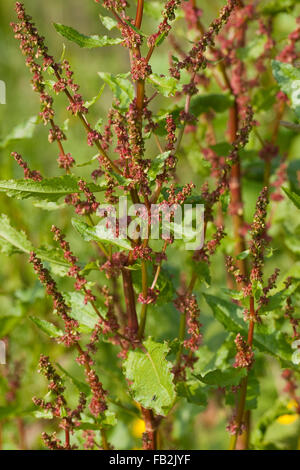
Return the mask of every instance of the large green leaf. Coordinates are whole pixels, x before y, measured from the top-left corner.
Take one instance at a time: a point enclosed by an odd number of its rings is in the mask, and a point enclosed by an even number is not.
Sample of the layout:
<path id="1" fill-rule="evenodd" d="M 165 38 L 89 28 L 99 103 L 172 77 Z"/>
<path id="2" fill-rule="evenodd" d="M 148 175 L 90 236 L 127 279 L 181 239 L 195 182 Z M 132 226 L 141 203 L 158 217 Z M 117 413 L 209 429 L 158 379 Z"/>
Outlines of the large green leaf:
<path id="1" fill-rule="evenodd" d="M 68 175 L 58 177 L 46 178 L 40 181 L 34 181 L 29 179 L 9 180 L 0 180 L 0 191 L 5 192 L 7 196 L 22 199 L 33 198 L 37 200 L 56 201 L 60 198 L 68 194 L 79 193 L 83 192 L 79 189 L 78 184 L 80 178 Z M 91 191 L 96 192 L 103 191 L 105 188 L 90 182 L 89 187 Z"/>
<path id="2" fill-rule="evenodd" d="M 78 32 L 78 31 L 71 27 L 62 24 L 54 23 L 54 27 L 58 33 L 67 39 L 77 44 L 83 48 L 94 48 L 112 45 L 120 44 L 123 40 L 122 38 L 110 38 L 105 35 L 104 36 L 94 35 L 88 36 Z"/>
<path id="3" fill-rule="evenodd" d="M 86 241 L 95 241 L 102 242 L 115 245 L 121 248 L 126 250 L 130 250 L 131 246 L 130 242 L 126 239 L 120 239 L 114 236 L 114 234 L 107 229 L 107 230 L 103 226 L 99 224 L 95 226 L 90 226 L 86 223 L 79 219 L 72 219 L 72 224 L 82 237 Z"/>
<path id="4" fill-rule="evenodd" d="M 292 108 L 295 112 L 299 120 L 300 118 L 300 70 L 290 64 L 281 62 L 273 59 L 272 63 L 272 67 L 274 76 L 279 85 L 280 89 L 288 96 L 291 101 Z"/>
<path id="5" fill-rule="evenodd" d="M 176 397 L 175 388 L 173 381 L 173 375 L 171 372 L 172 364 L 166 360 L 166 356 L 169 350 L 167 344 L 158 343 L 149 338 L 143 344 L 145 350 L 138 350 L 130 351 L 127 359 L 124 364 L 126 378 L 131 382 L 131 389 L 134 399 L 144 407 L 152 409 L 155 413 L 165 416 L 170 410 L 174 403 Z"/>
<path id="6" fill-rule="evenodd" d="M 114 96 L 118 101 L 119 105 L 118 105 L 120 109 L 124 110 L 128 109 L 129 105 L 133 100 L 135 96 L 134 88 L 132 82 L 128 78 L 128 74 L 114 74 L 107 72 L 98 72 L 98 75 L 108 84 L 112 91 Z"/>
<path id="7" fill-rule="evenodd" d="M 284 367 L 296 368 L 295 367 L 291 360 L 292 354 L 292 349 L 285 336 L 282 332 L 270 329 L 263 325 L 256 324 L 253 342 L 253 345 L 262 352 L 272 355 L 280 361 Z M 245 337 L 247 337 L 248 331 L 248 326 L 243 319 L 243 309 L 232 302 L 210 295 L 204 294 L 204 296 L 208 304 L 211 308 L 215 317 L 224 327 L 228 331 L 236 333 L 240 333 Z"/>

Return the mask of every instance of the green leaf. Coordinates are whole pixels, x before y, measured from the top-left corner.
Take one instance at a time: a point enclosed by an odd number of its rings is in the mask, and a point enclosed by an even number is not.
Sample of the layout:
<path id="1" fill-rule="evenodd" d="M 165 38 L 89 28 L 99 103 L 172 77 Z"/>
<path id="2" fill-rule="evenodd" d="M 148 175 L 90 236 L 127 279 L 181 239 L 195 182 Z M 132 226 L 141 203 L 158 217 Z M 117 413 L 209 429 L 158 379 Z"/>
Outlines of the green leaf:
<path id="1" fill-rule="evenodd" d="M 84 106 L 88 109 L 96 103 L 100 98 L 101 97 L 105 87 L 105 85 L 104 83 L 100 89 L 99 93 L 95 96 L 89 101 L 86 101 L 84 104 Z"/>
<path id="2" fill-rule="evenodd" d="M 95 241 L 107 243 L 115 245 L 123 249 L 127 250 L 131 250 L 131 245 L 129 241 L 125 239 L 120 239 L 114 236 L 113 232 L 111 232 L 103 226 L 99 224 L 93 227 L 90 226 L 81 220 L 79 219 L 72 219 L 72 225 L 79 233 L 85 241 Z"/>
<path id="3" fill-rule="evenodd" d="M 210 110 L 211 109 L 217 112 L 223 112 L 232 106 L 233 102 L 232 96 L 229 94 L 223 93 L 225 94 L 216 94 L 210 93 L 212 94 L 205 94 L 195 97 L 191 101 L 190 112 L 197 117 L 201 114 Z"/>
<path id="4" fill-rule="evenodd" d="M 47 261 L 52 264 L 60 266 L 65 268 L 69 268 L 69 265 L 68 265 L 60 252 L 54 248 L 42 247 L 38 249 L 35 249 L 23 231 L 18 230 L 11 226 L 9 218 L 4 214 L 0 214 L 0 244 L 2 251 L 6 251 L 6 254 L 23 253 L 29 254 L 31 251 L 35 251 L 38 257 L 42 259 L 43 261 Z M 1 243 L 4 242 L 4 245 Z"/>
<path id="5" fill-rule="evenodd" d="M 55 338 L 60 337 L 64 335 L 64 332 L 53 324 L 45 320 L 41 319 L 37 317 L 30 316 L 29 318 L 36 324 L 36 326 L 49 336 L 52 338 Z"/>
<path id="6" fill-rule="evenodd" d="M 300 208 L 300 196 L 294 192 L 289 190 L 289 189 L 282 187 L 282 189 L 288 197 L 299 210 Z"/>
<path id="7" fill-rule="evenodd" d="M 169 156 L 171 152 L 167 151 L 157 156 L 151 161 L 151 165 L 148 171 L 148 176 L 150 180 L 150 181 L 154 181 L 156 179 L 157 175 L 161 173 L 164 167 L 165 162 L 166 160 Z"/>
<path id="8" fill-rule="evenodd" d="M 217 369 L 209 372 L 204 376 L 197 375 L 198 380 L 208 385 L 219 387 L 225 387 L 229 386 L 238 385 L 243 377 L 247 376 L 247 370 L 243 368 L 244 369 L 238 368 L 230 367 L 224 370 Z"/>
<path id="9" fill-rule="evenodd" d="M 91 394 L 91 390 L 89 386 L 85 383 L 79 380 L 62 367 L 59 363 L 56 363 L 57 367 L 65 374 L 65 376 L 69 378 L 76 388 L 77 388 L 79 392 L 85 393 L 86 396 L 89 396 Z"/>
<path id="10" fill-rule="evenodd" d="M 211 278 L 209 269 L 209 265 L 205 262 L 201 261 L 193 261 L 192 259 L 191 263 L 192 269 L 197 275 L 197 282 L 199 281 L 202 282 L 203 280 L 207 287 L 210 286 L 211 282 Z"/>
<path id="11" fill-rule="evenodd" d="M 205 407 L 207 404 L 207 394 L 206 394 L 204 389 L 198 383 L 194 381 L 189 381 L 191 382 L 179 382 L 176 387 L 176 391 L 179 396 L 186 398 L 186 400 L 190 403 L 196 404 L 196 405 Z"/>
<path id="12" fill-rule="evenodd" d="M 99 317 L 94 310 L 90 303 L 84 304 L 84 295 L 79 292 L 64 292 L 64 297 L 67 303 L 71 309 L 70 316 L 79 322 L 79 324 L 88 327 L 88 331 L 92 331 L 95 326 L 95 324 L 99 321 Z M 99 307 L 101 315 L 106 316 L 106 312 Z"/>
<path id="13" fill-rule="evenodd" d="M 261 56 L 264 51 L 265 46 L 267 39 L 266 35 L 261 35 L 248 42 L 247 46 L 240 48 L 237 49 L 237 55 L 239 59 L 244 60 L 256 60 Z"/>
<path id="14" fill-rule="evenodd" d="M 167 97 L 174 96 L 177 91 L 180 91 L 181 87 L 176 79 L 172 77 L 161 76 L 161 75 L 154 73 L 153 73 L 147 77 L 147 81 L 151 83 L 163 96 Z"/>
<path id="15" fill-rule="evenodd" d="M 123 40 L 122 38 L 110 38 L 106 36 L 101 36 L 97 35 L 87 36 L 78 32 L 74 28 L 60 24 L 54 22 L 54 27 L 58 33 L 67 39 L 77 44 L 83 48 L 94 48 L 112 45 L 120 44 Z"/>
<path id="16" fill-rule="evenodd" d="M 83 192 L 78 188 L 78 182 L 80 178 L 68 175 L 58 177 L 46 178 L 40 181 L 35 181 L 27 179 L 11 180 L 0 180 L 0 191 L 5 192 L 7 196 L 22 199 L 33 198 L 36 200 L 43 200 L 53 202 L 57 201 L 60 198 L 68 194 L 79 193 Z M 105 188 L 90 182 L 89 189 L 93 192 L 103 191 Z"/>
<path id="17" fill-rule="evenodd" d="M 29 139 L 33 138 L 34 131 L 35 131 L 38 119 L 38 116 L 33 116 L 23 123 L 16 126 L 8 135 L 5 139 L 1 140 L 0 141 L 0 149 L 4 149 L 5 148 L 11 143 L 18 140 Z"/>
<path id="18" fill-rule="evenodd" d="M 295 112 L 299 120 L 300 118 L 300 70 L 290 64 L 280 62 L 276 60 L 273 60 L 272 63 L 273 74 L 281 90 L 288 96 L 291 101 L 292 108 Z"/>
<path id="19" fill-rule="evenodd" d="M 131 387 L 134 399 L 144 407 L 152 409 L 156 413 L 164 416 L 169 412 L 173 405 L 176 397 L 175 388 L 173 381 L 173 375 L 171 372 L 172 364 L 166 360 L 166 356 L 169 350 L 167 344 L 158 343 L 149 338 L 143 344 L 145 350 L 138 350 L 130 351 L 127 359 L 124 364 L 126 378 L 132 382 Z"/>
<path id="20" fill-rule="evenodd" d="M 257 324 L 255 327 L 255 332 L 253 341 L 253 345 L 260 351 L 273 356 L 282 363 L 284 367 L 296 368 L 295 367 L 291 360 L 292 354 L 292 349 L 283 332 L 269 329 L 266 326 Z M 243 309 L 231 302 L 211 295 L 204 294 L 205 300 L 211 308 L 215 317 L 224 327 L 227 330 L 234 333 L 240 333 L 246 338 L 248 333 L 246 324 L 243 319 Z"/>
<path id="21" fill-rule="evenodd" d="M 271 0 L 266 4 L 265 5 L 263 1 L 260 9 L 262 13 L 269 15 L 275 15 L 279 13 L 286 12 L 290 11 L 296 4 L 299 0 Z"/>
<path id="22" fill-rule="evenodd" d="M 117 28 L 118 22 L 114 19 L 108 16 L 102 16 L 100 13 L 99 16 L 100 20 L 104 27 L 110 31 L 115 28 Z"/>
<path id="23" fill-rule="evenodd" d="M 250 250 L 246 250 L 240 253 L 236 256 L 236 259 L 241 260 L 245 259 L 249 256 L 250 252 Z"/>
<path id="24" fill-rule="evenodd" d="M 124 110 L 128 109 L 129 105 L 133 100 L 135 96 L 134 86 L 131 81 L 127 78 L 129 74 L 114 74 L 106 72 L 98 72 L 98 75 L 108 84 L 112 91 L 116 100 L 118 100 L 120 109 Z"/>

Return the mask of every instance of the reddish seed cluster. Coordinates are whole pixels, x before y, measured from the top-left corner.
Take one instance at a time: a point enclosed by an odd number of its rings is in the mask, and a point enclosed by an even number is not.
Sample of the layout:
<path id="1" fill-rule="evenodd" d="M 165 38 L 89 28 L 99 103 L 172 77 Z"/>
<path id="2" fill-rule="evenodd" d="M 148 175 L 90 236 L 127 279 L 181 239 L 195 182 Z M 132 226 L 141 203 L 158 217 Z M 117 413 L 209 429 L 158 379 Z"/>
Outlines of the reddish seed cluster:
<path id="1" fill-rule="evenodd" d="M 105 272 L 106 276 L 108 279 L 113 278 L 115 278 L 119 276 L 123 268 L 127 265 L 128 261 L 128 256 L 123 252 L 116 252 L 118 253 L 113 253 L 109 260 L 108 260 L 101 266 L 100 270 Z"/>
<path id="2" fill-rule="evenodd" d="M 168 150 L 173 151 L 175 148 L 174 143 L 175 145 L 176 139 L 176 125 L 172 116 L 173 115 L 168 115 L 166 119 L 167 140 L 166 150 Z"/>
<path id="3" fill-rule="evenodd" d="M 189 334 L 189 338 L 184 341 L 184 347 L 189 350 L 193 352 L 197 351 L 202 339 L 202 335 L 200 331 L 201 325 L 199 321 L 199 317 L 200 311 L 197 301 L 194 295 L 189 293 L 187 293 L 178 296 L 174 303 L 175 306 L 181 313 L 186 315 L 187 333 Z"/>
<path id="4" fill-rule="evenodd" d="M 85 194 L 86 200 L 81 202 L 79 195 L 76 193 L 66 196 L 65 201 L 68 204 L 74 206 L 77 214 L 82 215 L 89 215 L 96 212 L 97 208 L 99 207 L 99 203 L 97 202 L 95 197 L 88 187 L 87 183 L 83 180 L 79 180 L 78 185 L 80 191 Z"/>
<path id="5" fill-rule="evenodd" d="M 288 39 L 288 43 L 285 47 L 277 57 L 277 60 L 283 62 L 290 63 L 294 63 L 296 59 L 297 61 L 298 55 L 296 48 L 296 44 L 300 39 L 300 15 L 297 19 L 297 27 L 293 32 L 289 34 Z"/>
<path id="6" fill-rule="evenodd" d="M 136 81 L 141 80 L 145 80 L 152 72 L 151 66 L 150 66 L 145 58 L 141 57 L 133 56 L 131 70 L 131 75 L 133 80 Z"/>
<path id="7" fill-rule="evenodd" d="M 226 425 L 226 430 L 232 435 L 236 435 L 238 432 L 238 435 L 242 435 L 244 432 L 246 428 L 245 423 L 241 423 L 240 426 L 237 421 L 237 417 L 234 415 L 230 418 L 230 420 L 227 426 Z"/>
<path id="8" fill-rule="evenodd" d="M 207 48 L 214 45 L 214 38 L 220 31 L 222 27 L 229 19 L 231 14 L 237 5 L 238 1 L 236 0 L 228 0 L 227 5 L 223 7 L 218 18 L 212 22 L 206 33 L 204 33 L 200 40 L 197 43 L 191 50 L 185 58 L 184 60 L 178 62 L 170 69 L 171 75 L 178 79 L 180 78 L 180 71 L 183 69 L 191 70 L 195 72 L 199 71 L 201 68 L 206 67 L 207 62 L 204 56 L 204 54 Z"/>
<path id="9" fill-rule="evenodd" d="M 128 5 L 127 1 L 125 0 L 103 0 L 102 5 L 105 8 L 109 10 L 112 10 L 121 11 L 127 7 Z M 99 3 L 99 0 L 95 0 L 96 3 Z"/>
<path id="10" fill-rule="evenodd" d="M 254 361 L 254 354 L 252 350 L 251 346 L 248 345 L 243 338 L 239 332 L 236 337 L 235 341 L 237 352 L 233 366 L 236 368 L 238 367 L 250 369 Z"/>
<path id="11" fill-rule="evenodd" d="M 163 20 L 159 25 L 158 27 L 158 31 L 154 34 L 153 34 L 149 37 L 147 42 L 150 47 L 153 47 L 158 39 L 163 36 L 167 36 L 171 28 L 170 23 L 171 20 L 172 22 L 175 18 L 175 14 L 176 10 L 181 3 L 181 0 L 168 0 L 165 5 L 163 12 L 162 11 Z"/>
<path id="12" fill-rule="evenodd" d="M 262 280 L 263 257 L 264 249 L 266 242 L 266 226 L 265 222 L 267 213 L 268 197 L 268 188 L 264 187 L 260 194 L 256 204 L 256 209 L 251 226 L 251 231 L 250 252 L 252 256 L 253 261 L 252 266 L 250 277 L 252 281 L 257 280 Z"/>
<path id="13" fill-rule="evenodd" d="M 16 152 L 12 152 L 11 155 L 16 161 L 19 166 L 24 170 L 24 175 L 25 179 L 30 179 L 34 181 L 41 181 L 43 178 L 40 172 L 35 170 L 30 170 L 27 164 L 23 159 L 21 155 Z"/>
<path id="14" fill-rule="evenodd" d="M 53 302 L 54 308 L 59 316 L 61 317 L 64 322 L 65 328 L 65 333 L 62 337 L 58 337 L 57 342 L 63 342 L 65 346 L 69 347 L 74 344 L 79 340 L 79 336 L 75 329 L 78 327 L 78 322 L 69 317 L 69 308 L 66 304 L 64 299 L 62 295 L 58 290 L 55 282 L 52 278 L 48 270 L 44 268 L 40 260 L 33 251 L 30 254 L 29 262 L 33 264 L 34 271 L 36 272 L 39 278 L 41 283 L 45 286 L 47 294 L 53 298 Z"/>
<path id="15" fill-rule="evenodd" d="M 87 379 L 93 394 L 93 396 L 89 406 L 91 412 L 96 418 L 107 409 L 106 398 L 107 393 L 104 389 L 97 375 L 94 370 L 90 370 L 87 374 Z"/>
<path id="16" fill-rule="evenodd" d="M 138 299 L 137 299 L 139 303 L 148 305 L 154 303 L 155 303 L 159 294 L 159 290 L 158 289 L 148 288 L 147 294 L 146 298 L 141 292 L 138 296 Z"/>
<path id="17" fill-rule="evenodd" d="M 86 404 L 86 397 L 84 393 L 80 393 L 78 405 L 75 409 L 71 410 L 67 405 L 64 395 L 65 388 L 62 380 L 53 367 L 50 362 L 49 357 L 42 355 L 41 354 L 39 364 L 39 372 L 43 374 L 47 379 L 49 383 L 48 390 L 51 394 L 52 400 L 47 403 L 44 399 L 32 398 L 35 405 L 50 413 L 55 417 L 60 418 L 60 422 L 59 426 L 66 431 L 73 433 L 74 428 L 76 428 L 81 418 L 81 415 L 84 411 Z M 57 445 L 61 446 L 61 443 L 51 436 L 46 435 L 42 436 L 45 443 L 50 449 Z M 66 442 L 64 449 L 76 448 L 76 446 L 71 447 L 69 443 Z"/>
<path id="18" fill-rule="evenodd" d="M 95 296 L 92 294 L 91 290 L 85 288 L 86 283 L 87 285 L 87 281 L 80 273 L 80 269 L 76 264 L 78 260 L 71 252 L 69 243 L 65 239 L 65 237 L 60 230 L 60 229 L 53 225 L 51 230 L 54 234 L 54 240 L 58 242 L 60 246 L 64 253 L 64 258 L 69 262 L 71 266 L 67 274 L 72 277 L 76 280 L 75 285 L 75 290 L 84 290 L 85 296 L 84 303 L 92 302 L 96 300 Z"/>
<path id="19" fill-rule="evenodd" d="M 193 259 L 199 261 L 203 261 L 209 264 L 209 259 L 215 252 L 217 248 L 220 244 L 222 240 L 226 235 L 224 231 L 222 226 L 218 227 L 211 240 L 207 241 L 202 248 L 194 253 Z"/>
<path id="20" fill-rule="evenodd" d="M 199 17 L 200 19 L 203 13 L 203 10 L 195 6 L 192 1 L 188 0 L 190 1 L 184 2 L 182 3 L 182 7 L 184 11 L 185 15 L 185 17 L 188 27 L 188 29 L 197 29 L 198 25 Z"/>
<path id="21" fill-rule="evenodd" d="M 284 160 L 279 166 L 276 172 L 276 175 L 275 179 L 271 184 L 271 186 L 276 189 L 271 193 L 270 198 L 272 201 L 276 201 L 278 202 L 283 200 L 284 198 L 281 189 L 287 179 L 287 165 Z"/>

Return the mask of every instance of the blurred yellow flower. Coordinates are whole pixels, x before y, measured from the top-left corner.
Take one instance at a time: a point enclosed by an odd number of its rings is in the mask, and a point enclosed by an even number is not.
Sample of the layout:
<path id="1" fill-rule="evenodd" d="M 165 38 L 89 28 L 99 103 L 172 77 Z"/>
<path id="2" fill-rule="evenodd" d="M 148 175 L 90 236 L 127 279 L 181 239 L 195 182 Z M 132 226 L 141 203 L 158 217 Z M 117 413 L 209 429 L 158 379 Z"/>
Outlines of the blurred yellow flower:
<path id="1" fill-rule="evenodd" d="M 282 415 L 277 418 L 277 422 L 283 425 L 288 425 L 294 423 L 299 417 L 299 415 L 295 413 L 296 414 L 288 414 Z M 288 403 L 287 408 L 291 410 L 294 409 L 296 409 L 297 405 L 297 403 L 293 400 Z"/>
<path id="2" fill-rule="evenodd" d="M 134 436 L 140 438 L 145 431 L 145 424 L 143 420 L 139 419 L 135 419 L 133 423 L 132 430 Z"/>

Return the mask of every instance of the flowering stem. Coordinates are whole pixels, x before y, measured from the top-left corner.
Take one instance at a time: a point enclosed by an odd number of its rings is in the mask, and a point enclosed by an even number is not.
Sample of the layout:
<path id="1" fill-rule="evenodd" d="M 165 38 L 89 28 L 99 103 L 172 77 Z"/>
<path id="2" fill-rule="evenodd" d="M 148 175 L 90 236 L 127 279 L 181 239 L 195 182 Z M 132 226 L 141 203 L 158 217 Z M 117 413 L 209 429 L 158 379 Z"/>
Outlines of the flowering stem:
<path id="1" fill-rule="evenodd" d="M 248 377 L 248 372 L 246 376 L 241 383 L 241 389 L 238 406 L 237 417 L 236 421 L 237 423 L 237 428 L 235 434 L 231 438 L 229 446 L 229 450 L 235 450 L 236 448 L 237 441 L 240 431 L 244 416 L 247 393 Z M 250 301 L 250 318 L 247 343 L 252 348 L 254 329 L 254 321 L 253 319 L 255 314 L 254 303 L 254 297 L 250 295 L 249 303 Z M 249 431 L 250 430 L 246 429 L 246 433 L 245 440 L 247 443 L 248 439 Z"/>
<path id="2" fill-rule="evenodd" d="M 142 270 L 142 291 L 144 299 L 146 299 L 148 294 L 148 283 L 147 268 L 146 261 L 142 260 L 141 264 Z M 140 340 L 143 337 L 146 323 L 147 311 L 147 304 L 145 303 L 146 304 L 142 304 L 140 322 L 139 329 L 139 333 L 138 333 Z"/>
<path id="3" fill-rule="evenodd" d="M 104 429 L 101 429 L 100 432 L 101 432 L 102 446 L 104 450 L 110 450 L 106 435 L 106 433 Z"/>
<path id="4" fill-rule="evenodd" d="M 132 280 L 131 272 L 128 269 L 124 268 L 122 270 L 123 285 L 125 302 L 126 306 L 128 321 L 128 326 L 130 331 L 135 335 L 138 331 L 138 323 L 136 310 L 135 297 Z"/>
<path id="5" fill-rule="evenodd" d="M 70 433 L 69 429 L 65 429 L 65 447 L 66 449 L 70 449 Z"/>
<path id="6" fill-rule="evenodd" d="M 147 409 L 142 407 L 141 409 L 143 417 L 145 424 L 145 433 L 146 435 L 143 444 L 143 449 L 146 450 L 156 450 L 157 448 L 157 428 L 152 410 Z"/>
<path id="7" fill-rule="evenodd" d="M 144 4 L 144 0 L 138 0 L 137 10 L 136 12 L 135 27 L 139 29 L 140 29 L 142 21 L 143 13 Z"/>

